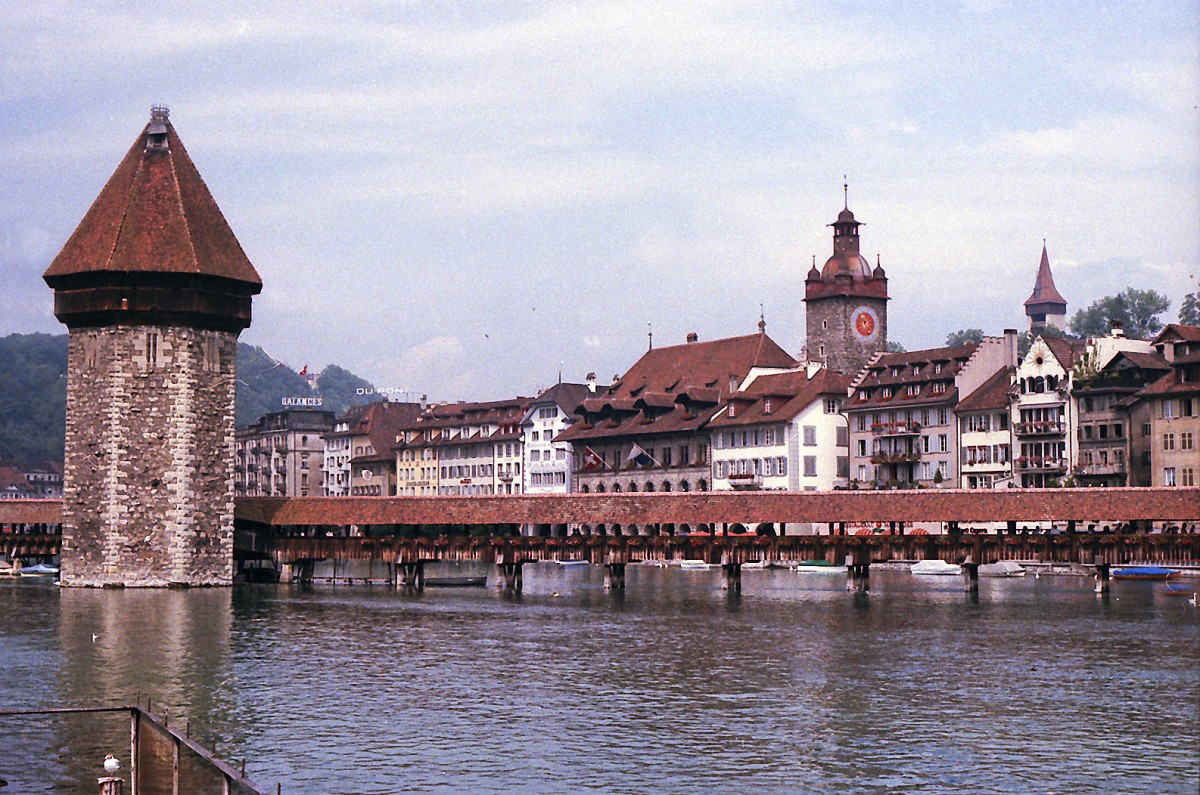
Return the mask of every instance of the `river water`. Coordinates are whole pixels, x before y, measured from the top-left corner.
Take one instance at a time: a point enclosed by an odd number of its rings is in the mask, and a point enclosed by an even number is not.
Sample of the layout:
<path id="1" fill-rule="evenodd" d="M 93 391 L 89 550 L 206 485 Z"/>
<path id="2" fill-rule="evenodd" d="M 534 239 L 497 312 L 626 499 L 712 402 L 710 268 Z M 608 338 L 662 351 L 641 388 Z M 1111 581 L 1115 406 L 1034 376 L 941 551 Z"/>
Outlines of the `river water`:
<path id="1" fill-rule="evenodd" d="M 605 591 L 602 568 L 527 565 L 523 594 L 506 596 L 494 589 L 430 589 L 416 596 L 368 586 L 254 586 L 186 591 L 76 590 L 26 580 L 0 582 L 0 708 L 132 703 L 140 694 L 228 761 L 245 758 L 247 775 L 265 790 L 289 793 L 501 792 L 1092 793 L 1197 793 L 1200 789 L 1200 611 L 1151 583 L 1115 582 L 1109 597 L 1097 598 L 1087 577 L 1048 577 L 982 581 L 977 600 L 964 592 L 959 578 L 917 578 L 905 572 L 872 572 L 869 594 L 846 592 L 845 577 L 776 570 L 746 572 L 740 597 L 721 590 L 721 573 L 629 566 L 625 593 Z M 14 792 L 95 792 L 100 736 L 67 727 L 20 731 L 0 720 L 0 772 Z"/>

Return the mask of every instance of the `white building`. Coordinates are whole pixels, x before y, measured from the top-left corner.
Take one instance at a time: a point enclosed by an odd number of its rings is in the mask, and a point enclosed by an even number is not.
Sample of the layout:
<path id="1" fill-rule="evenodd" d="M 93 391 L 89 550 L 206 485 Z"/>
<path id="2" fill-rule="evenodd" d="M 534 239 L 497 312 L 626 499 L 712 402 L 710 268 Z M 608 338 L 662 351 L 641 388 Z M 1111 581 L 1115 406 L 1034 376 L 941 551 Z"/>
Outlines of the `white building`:
<path id="1" fill-rule="evenodd" d="M 574 410 L 586 399 L 595 396 L 597 387 L 593 375 L 587 384 L 560 383 L 544 391 L 531 402 L 521 422 L 522 449 L 524 460 L 524 492 L 530 494 L 563 494 L 573 492 L 572 467 L 572 445 L 568 442 L 553 440 L 575 420 Z"/>

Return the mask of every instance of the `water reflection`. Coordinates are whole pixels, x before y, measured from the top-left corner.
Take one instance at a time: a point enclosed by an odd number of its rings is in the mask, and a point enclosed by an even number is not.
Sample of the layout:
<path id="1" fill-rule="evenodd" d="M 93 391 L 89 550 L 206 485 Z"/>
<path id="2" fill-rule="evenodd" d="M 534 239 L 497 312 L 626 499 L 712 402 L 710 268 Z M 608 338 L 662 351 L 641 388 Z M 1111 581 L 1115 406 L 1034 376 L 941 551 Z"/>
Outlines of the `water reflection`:
<path id="1" fill-rule="evenodd" d="M 124 701 L 147 691 L 230 758 L 247 757 L 251 778 L 297 793 L 618 791 L 993 792 L 1030 791 L 1103 792 L 1118 779 L 1128 791 L 1193 792 L 1200 773 L 1200 613 L 1137 583 L 1116 583 L 1107 599 L 1096 597 L 1087 578 L 1051 577 L 982 581 L 974 597 L 959 578 L 929 581 L 899 572 L 872 572 L 870 592 L 846 592 L 845 577 L 770 570 L 745 573 L 741 596 L 721 589 L 721 573 L 629 566 L 625 592 L 605 590 L 603 568 L 538 565 L 526 569 L 524 594 L 507 597 L 493 588 L 439 589 L 408 595 L 382 588 L 252 586 L 222 591 L 63 591 L 0 585 L 0 606 L 11 619 L 0 631 L 0 662 L 22 678 L 0 682 L 5 703 L 90 703 L 100 691 Z"/>

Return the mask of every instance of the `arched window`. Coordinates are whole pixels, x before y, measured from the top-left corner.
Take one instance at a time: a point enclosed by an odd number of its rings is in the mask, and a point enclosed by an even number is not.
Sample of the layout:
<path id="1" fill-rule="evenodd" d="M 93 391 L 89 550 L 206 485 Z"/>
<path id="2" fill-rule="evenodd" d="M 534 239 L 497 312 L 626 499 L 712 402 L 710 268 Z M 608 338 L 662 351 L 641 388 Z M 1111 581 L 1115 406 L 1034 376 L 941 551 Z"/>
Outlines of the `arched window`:
<path id="1" fill-rule="evenodd" d="M 702 479 L 698 482 L 698 490 L 703 492 L 708 490 L 708 484 L 706 480 Z"/>
<path id="2" fill-rule="evenodd" d="M 647 482 L 645 485 L 644 491 L 649 492 L 654 492 L 655 490 L 654 484 L 651 482 Z"/>
<path id="3" fill-rule="evenodd" d="M 634 493 L 638 491 L 638 487 L 636 483 L 631 483 L 628 488 L 629 492 Z"/>
<path id="4" fill-rule="evenodd" d="M 590 490 L 589 486 L 585 485 L 581 487 L 581 493 L 582 493 L 586 494 L 590 492 Z"/>
<path id="5" fill-rule="evenodd" d="M 618 484 L 614 484 L 612 488 L 613 493 L 620 493 L 622 489 L 621 490 L 621 486 L 618 482 Z"/>
<path id="6" fill-rule="evenodd" d="M 679 490 L 685 492 L 689 491 L 690 485 L 687 480 L 682 480 L 679 486 Z"/>
<path id="7" fill-rule="evenodd" d="M 605 491 L 605 487 L 603 484 L 599 484 L 596 488 L 596 492 L 599 493 L 604 493 Z"/>
<path id="8" fill-rule="evenodd" d="M 670 492 L 672 489 L 671 485 L 669 481 L 663 481 L 660 490 L 663 492 Z"/>

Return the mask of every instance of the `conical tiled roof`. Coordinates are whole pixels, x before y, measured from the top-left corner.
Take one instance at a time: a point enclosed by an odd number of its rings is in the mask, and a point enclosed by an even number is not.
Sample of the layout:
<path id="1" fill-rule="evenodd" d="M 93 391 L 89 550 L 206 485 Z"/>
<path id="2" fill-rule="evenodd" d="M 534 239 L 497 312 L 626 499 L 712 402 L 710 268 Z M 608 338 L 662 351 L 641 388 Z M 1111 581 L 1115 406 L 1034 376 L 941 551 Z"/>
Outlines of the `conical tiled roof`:
<path id="1" fill-rule="evenodd" d="M 1065 308 L 1067 302 L 1056 289 L 1051 272 L 1047 251 L 1044 244 L 1040 263 L 1032 294 L 1024 303 L 1026 307 L 1041 304 L 1061 304 Z"/>
<path id="2" fill-rule="evenodd" d="M 152 117 L 43 277 L 53 288 L 64 279 L 85 274 L 167 274 L 209 276 L 238 281 L 250 287 L 248 292 L 257 293 L 262 283 L 221 212 L 171 124 L 165 109 L 155 108 Z"/>

